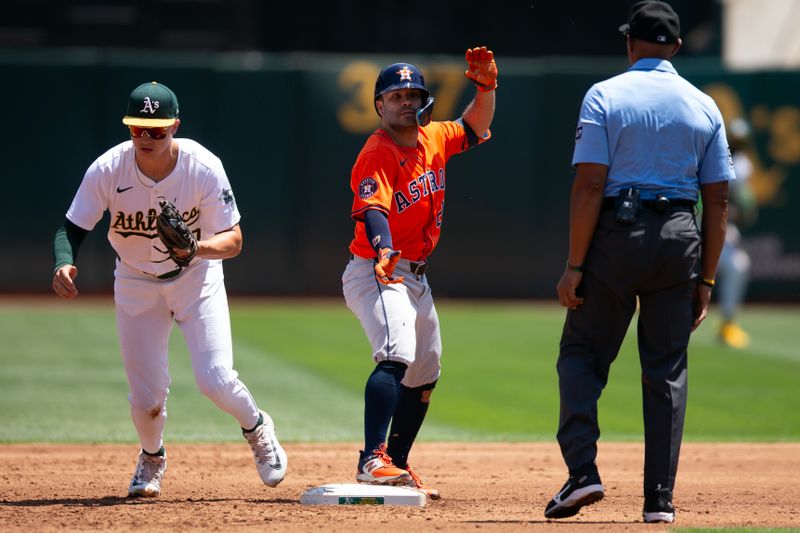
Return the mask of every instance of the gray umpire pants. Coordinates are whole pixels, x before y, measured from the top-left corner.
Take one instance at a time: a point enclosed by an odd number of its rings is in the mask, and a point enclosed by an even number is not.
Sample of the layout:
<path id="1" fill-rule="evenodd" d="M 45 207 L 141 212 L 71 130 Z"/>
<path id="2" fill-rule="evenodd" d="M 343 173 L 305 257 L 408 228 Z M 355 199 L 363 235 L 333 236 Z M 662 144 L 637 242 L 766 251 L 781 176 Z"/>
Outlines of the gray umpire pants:
<path id="1" fill-rule="evenodd" d="M 607 382 L 611 363 L 615 360 L 639 301 L 639 317 L 637 326 L 638 346 L 641 370 L 645 447 L 644 488 L 674 487 L 684 423 L 687 394 L 687 348 L 693 321 L 692 300 L 700 249 L 700 238 L 693 212 L 676 210 L 664 213 L 647 210 L 639 210 L 637 222 L 632 225 L 622 225 L 616 222 L 614 211 L 603 209 L 584 264 L 586 269 L 577 293 L 586 300 L 577 309 L 568 311 L 563 330 L 557 367 L 560 392 L 560 420 L 557 436 L 563 457 L 573 475 L 595 462 L 599 434 L 597 402 Z"/>

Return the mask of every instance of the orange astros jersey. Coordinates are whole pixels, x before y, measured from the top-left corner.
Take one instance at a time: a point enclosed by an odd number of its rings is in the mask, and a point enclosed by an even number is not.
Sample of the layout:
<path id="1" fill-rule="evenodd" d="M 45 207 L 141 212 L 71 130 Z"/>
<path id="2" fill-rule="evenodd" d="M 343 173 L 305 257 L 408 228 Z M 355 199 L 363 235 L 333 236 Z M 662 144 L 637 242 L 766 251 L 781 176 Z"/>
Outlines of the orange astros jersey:
<path id="1" fill-rule="evenodd" d="M 439 240 L 443 216 L 445 189 L 445 166 L 450 157 L 469 148 L 466 133 L 460 121 L 434 122 L 419 128 L 417 147 L 399 147 L 386 132 L 379 129 L 371 135 L 360 152 L 352 171 L 350 185 L 355 195 L 351 215 L 356 222 L 354 238 L 350 245 L 350 251 L 355 255 L 366 258 L 375 257 L 375 252 L 366 235 L 364 215 L 367 210 L 376 209 L 387 215 L 394 249 L 402 251 L 402 257 L 414 261 L 425 260 L 433 251 Z M 479 142 L 487 141 L 490 136 L 488 132 Z"/>

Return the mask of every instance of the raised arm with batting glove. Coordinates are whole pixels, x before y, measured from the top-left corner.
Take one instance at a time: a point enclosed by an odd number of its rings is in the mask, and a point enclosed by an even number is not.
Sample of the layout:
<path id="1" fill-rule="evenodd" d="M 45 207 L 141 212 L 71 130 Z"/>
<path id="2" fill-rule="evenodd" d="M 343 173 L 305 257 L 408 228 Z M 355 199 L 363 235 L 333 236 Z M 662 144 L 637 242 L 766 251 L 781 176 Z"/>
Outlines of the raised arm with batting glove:
<path id="1" fill-rule="evenodd" d="M 466 108 L 462 116 L 463 122 L 470 127 L 477 137 L 482 138 L 486 135 L 493 118 L 495 106 L 495 90 L 498 85 L 497 81 L 498 71 L 493 52 L 484 46 L 467 49 L 465 55 L 468 68 L 465 72 L 465 76 L 475 84 L 477 90 L 474 98 Z"/>
<path id="2" fill-rule="evenodd" d="M 483 46 L 466 50 L 465 57 L 469 68 L 465 71 L 465 76 L 471 80 L 481 92 L 490 92 L 498 87 L 497 81 L 498 71 L 492 51 Z"/>

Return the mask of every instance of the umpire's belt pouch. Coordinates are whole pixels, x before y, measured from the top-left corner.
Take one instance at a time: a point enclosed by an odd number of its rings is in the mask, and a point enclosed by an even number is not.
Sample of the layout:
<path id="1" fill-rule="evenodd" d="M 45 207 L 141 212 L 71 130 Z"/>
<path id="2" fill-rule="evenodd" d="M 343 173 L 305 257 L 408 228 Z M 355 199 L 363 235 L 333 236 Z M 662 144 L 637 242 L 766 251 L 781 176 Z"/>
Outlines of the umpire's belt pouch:
<path id="1" fill-rule="evenodd" d="M 616 199 L 615 211 L 616 217 L 616 221 L 621 224 L 628 225 L 634 224 L 637 219 L 637 214 L 639 207 L 639 190 L 633 188 L 629 188 L 622 191 Z"/>

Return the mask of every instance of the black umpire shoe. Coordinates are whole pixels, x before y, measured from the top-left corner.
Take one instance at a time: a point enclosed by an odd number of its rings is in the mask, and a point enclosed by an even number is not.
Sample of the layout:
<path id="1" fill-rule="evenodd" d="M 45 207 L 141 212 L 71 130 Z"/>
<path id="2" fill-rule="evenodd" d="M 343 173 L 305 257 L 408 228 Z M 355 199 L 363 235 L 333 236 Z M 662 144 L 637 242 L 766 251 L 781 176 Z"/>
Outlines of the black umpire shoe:
<path id="1" fill-rule="evenodd" d="M 671 489 L 663 488 L 659 485 L 654 489 L 645 489 L 644 494 L 644 501 L 643 518 L 645 523 L 653 523 L 657 522 L 672 523 L 674 520 L 674 507 L 672 503 L 672 493 Z"/>
<path id="2" fill-rule="evenodd" d="M 604 490 L 599 475 L 596 470 L 582 475 L 570 477 L 560 491 L 552 499 L 548 504 L 544 512 L 545 518 L 566 518 L 576 515 L 583 506 L 587 506 L 600 500 L 604 497 Z"/>

